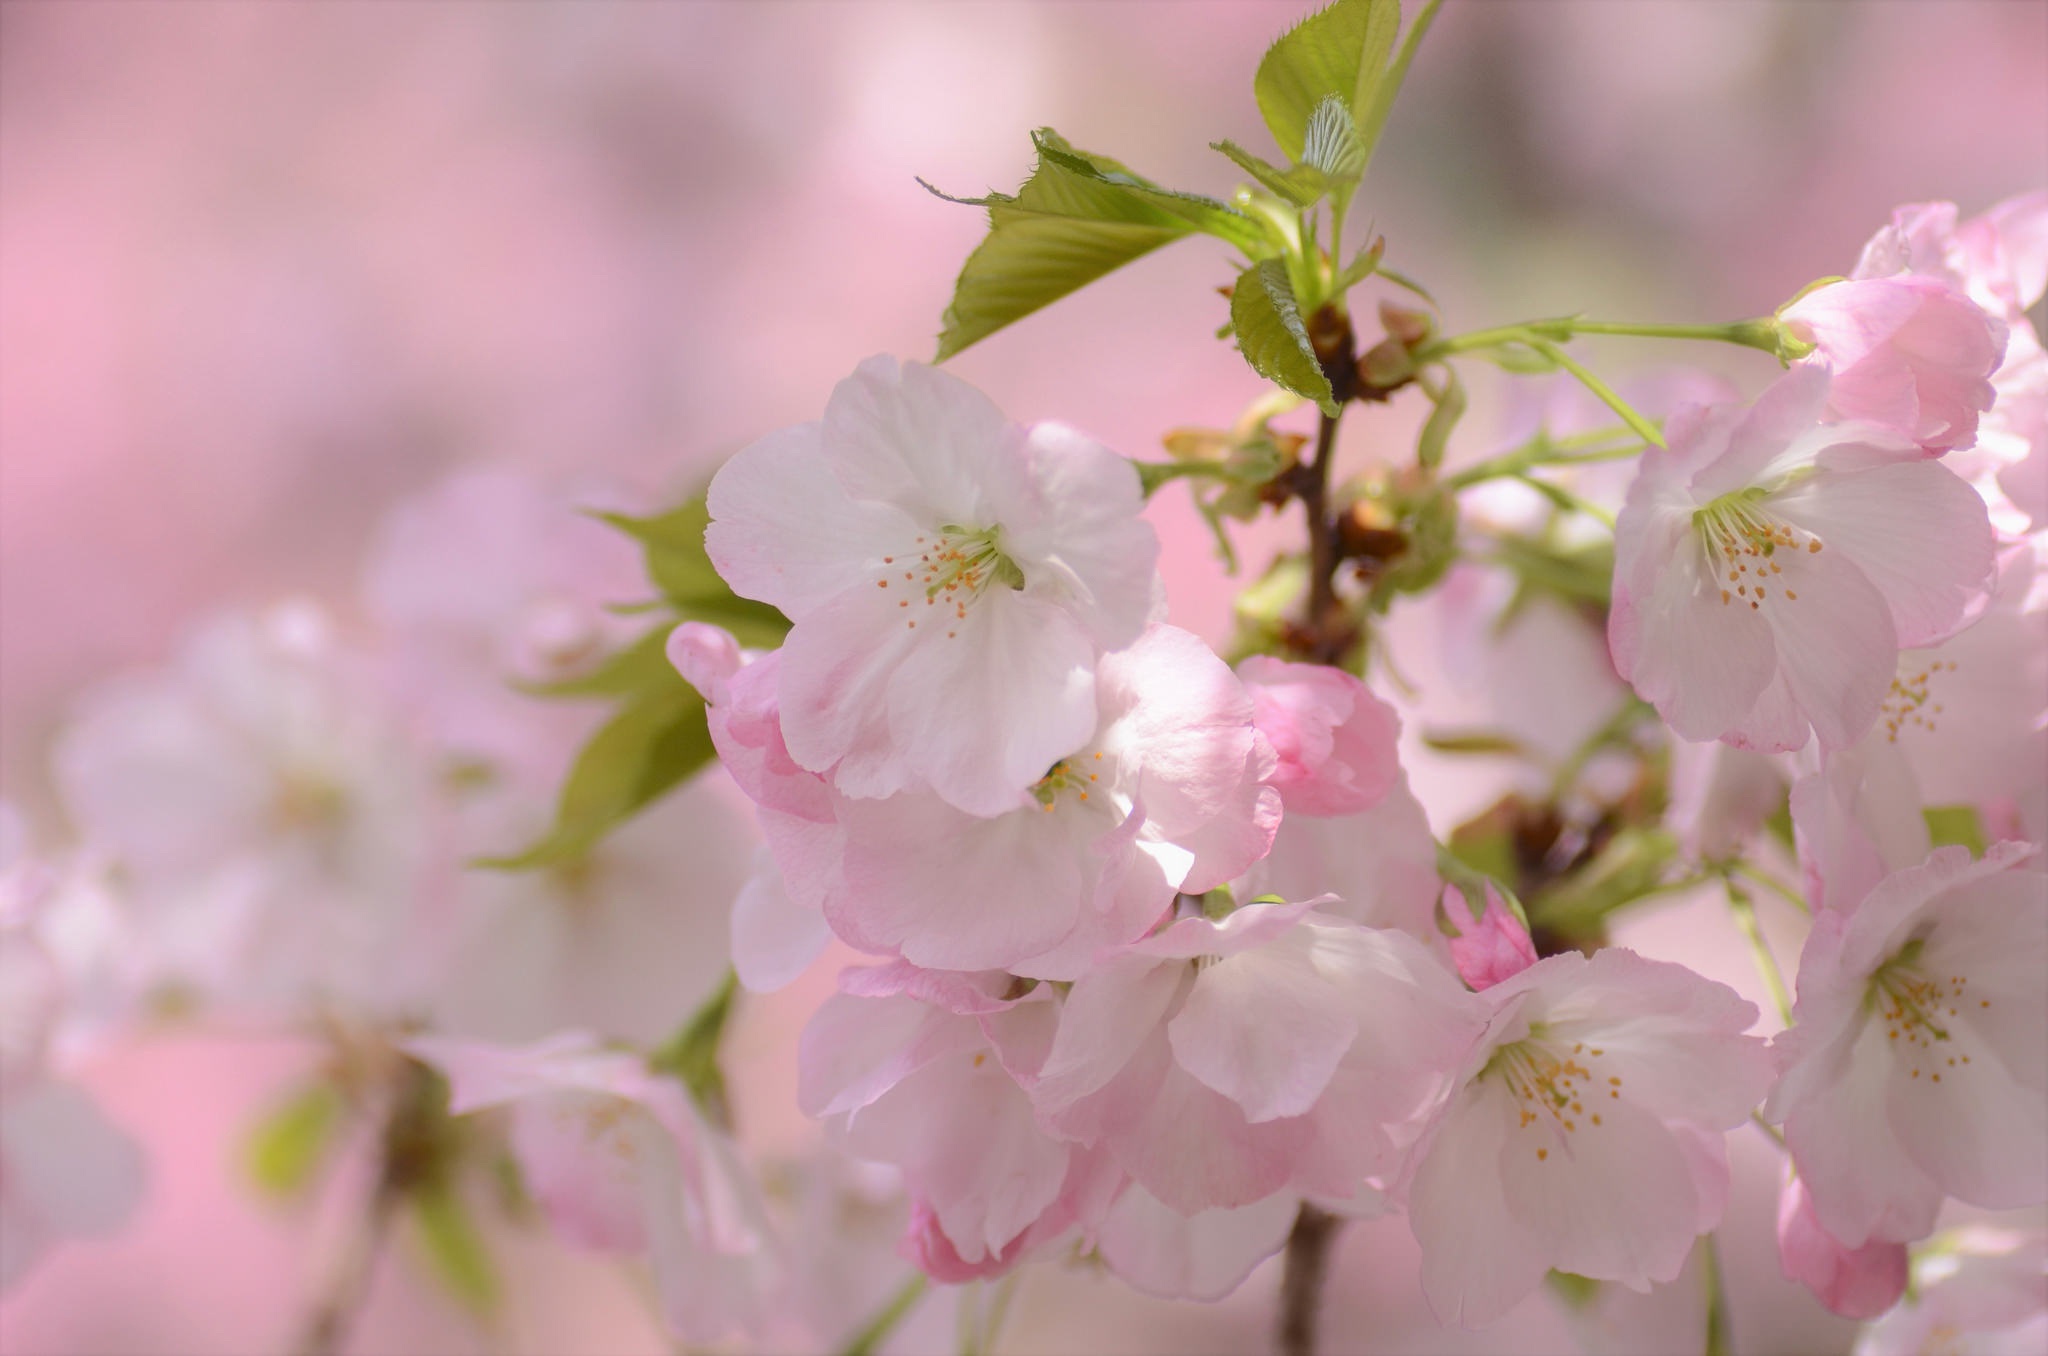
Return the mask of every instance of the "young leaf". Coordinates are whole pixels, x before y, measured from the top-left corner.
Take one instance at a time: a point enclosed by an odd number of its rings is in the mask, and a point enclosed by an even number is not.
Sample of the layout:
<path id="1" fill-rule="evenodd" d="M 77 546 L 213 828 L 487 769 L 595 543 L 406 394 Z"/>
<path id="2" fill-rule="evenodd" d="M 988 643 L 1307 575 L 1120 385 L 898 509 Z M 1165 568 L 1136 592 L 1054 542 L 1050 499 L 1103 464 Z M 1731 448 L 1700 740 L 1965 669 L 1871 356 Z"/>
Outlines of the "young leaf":
<path id="1" fill-rule="evenodd" d="M 714 758 L 702 699 L 676 674 L 672 679 L 632 697 L 580 752 L 561 793 L 554 826 L 542 840 L 514 856 L 482 860 L 478 865 L 511 870 L 523 870 L 571 863 L 585 856 L 606 834 Z"/>
<path id="2" fill-rule="evenodd" d="M 674 672 L 666 653 L 666 643 L 674 623 L 664 623 L 643 635 L 631 644 L 604 659 L 595 669 L 581 676 L 544 684 L 520 684 L 520 689 L 534 696 L 568 698 L 624 697 L 665 685 Z"/>
<path id="3" fill-rule="evenodd" d="M 645 518 L 605 512 L 595 515 L 636 539 L 643 548 L 648 575 L 670 605 L 685 618 L 717 624 L 732 632 L 742 645 L 764 648 L 778 646 L 790 623 L 773 606 L 736 596 L 711 564 L 704 547 L 704 534 L 709 522 L 708 508 L 701 496 L 665 513 Z"/>
<path id="4" fill-rule="evenodd" d="M 1399 0 L 1338 0 L 1327 8 L 1309 16 L 1275 42 L 1262 59 L 1254 79 L 1254 90 L 1259 108 L 1276 142 L 1292 161 L 1303 163 L 1309 123 L 1325 97 L 1335 96 L 1349 112 L 1355 128 L 1367 127 L 1370 111 L 1400 24 Z M 1362 149 L 1369 158 L 1371 139 L 1362 139 Z"/>
<path id="5" fill-rule="evenodd" d="M 276 1198 L 288 1198 L 301 1192 L 311 1181 L 335 1141 L 346 1112 L 346 1100 L 332 1084 L 322 1080 L 305 1087 L 269 1112 L 254 1128 L 245 1144 L 245 1160 L 250 1177 L 262 1192 Z"/>
<path id="6" fill-rule="evenodd" d="M 1447 366 L 1445 384 L 1419 436 L 1417 452 L 1419 464 L 1427 469 L 1441 465 L 1449 436 L 1466 411 L 1468 403 L 1465 389 L 1456 371 Z"/>
<path id="7" fill-rule="evenodd" d="M 1280 169 L 1229 140 L 1211 143 L 1211 148 L 1223 154 L 1251 176 L 1263 187 L 1297 207 L 1308 207 L 1319 201 L 1327 189 L 1329 181 L 1320 170 L 1311 165 L 1300 165 L 1287 170 Z"/>
<path id="8" fill-rule="evenodd" d="M 1443 0 L 1428 0 L 1409 29 L 1392 63 L 1376 82 L 1369 105 L 1362 109 L 1354 105 L 1360 143 L 1367 162 L 1372 155 L 1419 44 L 1432 24 Z M 1393 8 L 1397 0 L 1390 0 L 1388 7 Z"/>
<path id="9" fill-rule="evenodd" d="M 486 1243 L 466 1203 L 450 1184 L 438 1182 L 422 1184 L 409 1195 L 408 1202 L 417 1237 L 434 1275 L 463 1307 L 479 1317 L 488 1317 L 496 1310 L 501 1292 L 499 1274 Z"/>
<path id="10" fill-rule="evenodd" d="M 1240 349 L 1256 372 L 1284 388 L 1316 402 L 1325 414 L 1335 417 L 1338 408 L 1329 381 L 1316 357 L 1284 265 L 1276 260 L 1264 260 L 1242 272 L 1233 291 L 1231 306 L 1232 323 Z"/>
<path id="11" fill-rule="evenodd" d="M 1196 232 L 1211 233 L 1255 258 L 1271 251 L 1270 243 L 1258 223 L 1220 201 L 1161 188 L 1111 159 L 1077 150 L 1048 128 L 1032 133 L 1039 159 L 1032 175 L 1015 196 L 992 192 L 981 199 L 951 199 L 987 208 L 990 232 L 964 263 L 944 318 L 936 359 L 941 361 L 1032 312 L 1164 244 Z"/>

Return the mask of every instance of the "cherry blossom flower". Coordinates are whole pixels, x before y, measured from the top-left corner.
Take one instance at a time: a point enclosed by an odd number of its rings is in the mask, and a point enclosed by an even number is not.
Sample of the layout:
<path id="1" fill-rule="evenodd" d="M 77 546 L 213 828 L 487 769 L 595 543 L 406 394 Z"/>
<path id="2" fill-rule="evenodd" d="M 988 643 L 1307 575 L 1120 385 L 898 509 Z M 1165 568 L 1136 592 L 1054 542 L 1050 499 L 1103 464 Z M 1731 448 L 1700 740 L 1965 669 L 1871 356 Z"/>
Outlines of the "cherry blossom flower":
<path id="1" fill-rule="evenodd" d="M 752 838 L 742 806 L 721 779 L 700 777 L 677 789 L 594 844 L 574 863 L 528 871 L 473 871 L 462 880 L 464 919 L 452 945 L 447 977 L 435 997 L 434 1026 L 442 1032 L 518 1043 L 570 1028 L 650 1046 L 672 1032 L 714 991 L 729 965 L 728 913 L 750 875 Z M 499 830 L 493 842 L 531 841 L 545 825 L 529 822 L 527 828 Z"/>
<path id="2" fill-rule="evenodd" d="M 537 701 L 512 686 L 578 677 L 630 640 L 643 622 L 612 614 L 605 605 L 638 600 L 649 592 L 637 546 L 622 533 L 579 510 L 580 503 L 622 504 L 618 493 L 594 488 L 581 497 L 512 471 L 494 469 L 459 472 L 388 512 L 364 567 L 360 594 L 390 651 L 388 663 L 408 705 L 420 712 L 436 739 L 453 754 L 552 791 L 594 721 L 588 707 Z"/>
<path id="3" fill-rule="evenodd" d="M 1176 892 L 1199 894 L 1233 879 L 1268 849 L 1280 818 L 1280 795 L 1264 783 L 1274 756 L 1252 724 L 1252 700 L 1228 668 L 1193 635 L 1164 626 L 1152 628 L 1132 647 L 1104 658 L 1094 680 L 1100 722 L 1094 734 L 1039 778 L 1023 806 L 989 819 L 967 815 L 930 792 L 909 791 L 883 799 L 834 798 L 835 833 L 813 833 L 800 846 L 763 824 L 792 898 L 819 899 L 834 933 L 858 949 L 944 970 L 1004 969 L 1031 977 L 1066 980 L 1082 974 L 1097 951 L 1140 937 L 1170 909 Z"/>
<path id="4" fill-rule="evenodd" d="M 825 779 L 796 765 L 783 741 L 776 681 L 781 662 L 779 651 L 747 659 L 730 633 L 705 623 L 685 622 L 672 633 L 666 650 L 674 666 L 707 700 L 707 725 L 723 766 L 755 805 L 756 823 L 767 843 L 732 905 L 732 962 L 743 985 L 754 991 L 773 991 L 790 982 L 820 954 L 832 935 L 825 921 L 825 901 L 839 888 L 834 864 L 844 855 L 844 835 L 837 822 L 837 800 Z M 812 863 L 812 869 L 795 873 L 795 893 L 777 858 Z"/>
<path id="5" fill-rule="evenodd" d="M 1753 1004 L 1680 966 L 1609 948 L 1589 958 L 1572 952 L 1550 957 L 1482 993 L 1493 1014 L 1485 1036 L 1465 1066 L 1459 1087 L 1429 1133 L 1409 1193 L 1409 1217 L 1421 1250 L 1424 1293 L 1440 1320 L 1473 1328 L 1490 1324 L 1535 1288 L 1550 1267 L 1643 1290 L 1676 1277 L 1697 1235 L 1716 1226 L 1725 1204 L 1729 1168 L 1721 1133 L 1745 1121 L 1768 1085 L 1771 1065 L 1762 1041 L 1743 1034 L 1758 1017 Z"/>
<path id="6" fill-rule="evenodd" d="M 1956 289 L 2008 327 L 2000 366 L 1989 376 L 1996 401 L 1980 421 L 1975 448 L 1951 454 L 1957 470 L 1996 498 L 2003 496 L 2018 515 L 2015 527 L 2048 526 L 2048 358 L 2026 313 L 2048 287 L 2048 192 L 2035 191 L 2005 201 L 1959 225 L 1956 206 L 1945 201 L 1901 206 L 1865 247 L 1854 274 L 1857 279 L 1908 277 L 1934 280 Z M 1994 502 L 1994 519 L 2005 525 L 2000 506 Z"/>
<path id="7" fill-rule="evenodd" d="M 1993 570 L 1993 542 L 1983 502 L 1959 477 L 1895 435 L 1869 425 L 1817 423 L 1830 386 L 1826 372 L 1809 367 L 1789 373 L 1747 410 L 1692 410 L 1670 422 L 1668 448 L 1647 451 L 1617 525 L 1615 586 L 1608 638 L 1617 669 L 1681 736 L 1762 751 L 1795 750 L 1816 734 L 1823 748 L 1845 748 L 1877 720 L 1901 648 L 1933 644 L 1967 624 Z"/>
<path id="8" fill-rule="evenodd" d="M 1237 1209 L 1210 1209 L 1186 1216 L 1169 1208 L 1139 1184 L 1131 1183 L 1119 1194 L 1096 1234 L 1096 1252 L 1113 1273 L 1136 1290 L 1162 1298 L 1213 1301 L 1223 1299 L 1237 1288 L 1259 1263 L 1279 1251 L 1288 1237 L 1301 1206 L 1300 1197 L 1282 1192 Z"/>
<path id="9" fill-rule="evenodd" d="M 558 1232 L 583 1248 L 648 1257 L 667 1324 L 686 1341 L 705 1344 L 757 1326 L 763 1293 L 772 1283 L 775 1262 L 760 1208 L 732 1146 L 698 1114 L 679 1081 L 656 1074 L 636 1055 L 604 1049 L 582 1033 L 563 1033 L 532 1045 L 513 1047 L 439 1037 L 417 1037 L 404 1044 L 412 1054 L 444 1071 L 451 1083 L 450 1111 L 459 1116 L 497 1106 L 511 1107 L 511 1144 L 526 1186 Z"/>
<path id="10" fill-rule="evenodd" d="M 2048 966 L 2048 876 L 2022 865 L 2038 853 L 2031 845 L 2000 843 L 1975 862 L 1965 848 L 1938 848 L 1924 862 L 1886 875 L 1852 908 L 1833 899 L 1817 917 L 1800 960 L 1794 1025 L 1774 1045 L 1782 1076 L 1763 1111 L 1785 1127 L 1785 1139 L 1821 1226 L 1847 1248 L 1873 1240 L 1907 1242 L 1929 1234 L 1945 1195 L 1988 1208 L 2016 1208 L 2048 1201 L 2048 1165 L 2039 1148 L 2048 1138 L 2048 993 L 2039 978 Z"/>
<path id="11" fill-rule="evenodd" d="M 1241 662 L 1236 671 L 1252 698 L 1254 724 L 1276 749 L 1277 765 L 1268 783 L 1280 791 L 1287 812 L 1328 816 L 1355 813 L 1371 808 L 1388 794 L 1398 773 L 1399 717 L 1357 678 L 1335 667 L 1284 662 L 1267 656 L 1254 656 Z"/>
<path id="12" fill-rule="evenodd" d="M 1538 960 L 1528 929 L 1510 912 L 1497 888 L 1489 880 L 1484 887 L 1482 908 L 1472 909 L 1468 899 L 1464 910 L 1452 914 L 1452 923 L 1460 933 L 1450 941 L 1450 948 L 1458 975 L 1475 991 L 1486 989 L 1526 970 Z M 1452 908 L 1447 895 L 1446 909 Z"/>
<path id="13" fill-rule="evenodd" d="M 1163 1207 L 1188 1218 L 1215 1209 L 1240 1210 L 1284 1190 L 1335 1208 L 1375 1214 L 1384 1204 L 1378 1185 L 1399 1175 L 1406 1150 L 1478 1033 L 1482 1010 L 1438 960 L 1407 935 L 1317 915 L 1310 903 L 1246 905 L 1218 922 L 1191 916 L 1101 962 L 1075 982 L 1060 1013 L 1058 1035 L 1030 1090 L 1045 1125 L 1064 1136 L 1105 1145 L 1125 1171 Z"/>
<path id="14" fill-rule="evenodd" d="M 1780 1196 L 1777 1225 L 1781 1267 L 1786 1278 L 1804 1284 L 1831 1312 L 1853 1319 L 1871 1319 L 1890 1309 L 1904 1291 L 1908 1280 L 1908 1250 L 1904 1244 L 1872 1241 L 1853 1249 L 1845 1247 L 1821 1227 L 1804 1184 L 1789 1172 Z"/>
<path id="15" fill-rule="evenodd" d="M 75 722 L 61 734 L 55 755 L 58 784 L 85 837 L 119 862 L 133 886 L 135 916 L 187 982 L 218 1000 L 267 1008 L 325 1002 L 387 1014 L 417 1006 L 432 990 L 445 958 L 456 851 L 436 758 L 375 680 L 368 657 L 339 643 L 324 615 L 309 605 L 289 605 L 257 617 L 228 615 L 200 630 L 168 669 L 120 678 L 88 696 Z"/>
<path id="16" fill-rule="evenodd" d="M 1914 1356 L 1935 1351 L 1959 1356 L 2032 1356 L 2048 1345 L 2048 1233 L 1976 1226 L 1956 1230 L 1937 1237 L 1914 1257 L 1912 1295 L 1864 1330 L 1854 1347 L 1854 1356 Z"/>
<path id="17" fill-rule="evenodd" d="M 1010 977 L 993 973 L 966 975 L 921 971 L 900 962 L 889 966 L 848 970 L 841 977 L 842 990 L 819 1009 L 805 1030 L 800 1056 L 798 1101 L 807 1114 L 830 1121 L 838 1141 L 854 1156 L 899 1167 L 914 1210 L 904 1252 L 936 1280 L 959 1281 L 997 1274 L 1075 1230 L 1087 1235 L 1100 1220 L 1122 1179 L 1104 1155 L 1046 1134 L 1018 1077 L 1029 1078 L 1050 1047 L 1057 1014 L 1045 985 L 1012 999 Z"/>
<path id="18" fill-rule="evenodd" d="M 1996 394 L 1989 380 L 2005 352 L 2007 325 L 1955 289 L 1930 277 L 1850 279 L 1814 289 L 1781 311 L 1780 318 L 1794 338 L 1816 346 L 1808 362 L 1833 371 L 1826 409 L 1835 419 L 1861 421 L 1900 432 L 1933 455 L 1970 444 L 1976 439 L 1979 416 L 1992 406 Z"/>
<path id="19" fill-rule="evenodd" d="M 51 1249 L 70 1239 L 107 1237 L 124 1224 L 141 1196 L 145 1174 L 143 1155 L 132 1139 L 108 1121 L 93 1099 L 51 1067 L 52 1041 L 61 1024 L 67 995 L 61 969 L 35 935 L 36 914 L 47 904 L 53 875 L 43 863 L 27 855 L 24 831 L 12 808 L 0 803 L 0 1291 L 12 1285 Z"/>
<path id="20" fill-rule="evenodd" d="M 1095 725 L 1096 658 L 1134 642 L 1154 611 L 1156 536 L 1139 517 L 1144 502 L 1136 472 L 1125 460 L 1060 425 L 1011 426 L 981 393 L 941 371 L 877 356 L 836 387 L 822 422 L 797 426 L 755 442 L 728 461 L 711 483 L 706 549 L 734 591 L 779 607 L 793 619 L 779 681 L 787 747 L 801 767 L 827 774 L 848 797 L 876 797 L 921 787 L 969 814 L 996 816 L 1018 806 L 1051 766 L 1085 742 Z"/>

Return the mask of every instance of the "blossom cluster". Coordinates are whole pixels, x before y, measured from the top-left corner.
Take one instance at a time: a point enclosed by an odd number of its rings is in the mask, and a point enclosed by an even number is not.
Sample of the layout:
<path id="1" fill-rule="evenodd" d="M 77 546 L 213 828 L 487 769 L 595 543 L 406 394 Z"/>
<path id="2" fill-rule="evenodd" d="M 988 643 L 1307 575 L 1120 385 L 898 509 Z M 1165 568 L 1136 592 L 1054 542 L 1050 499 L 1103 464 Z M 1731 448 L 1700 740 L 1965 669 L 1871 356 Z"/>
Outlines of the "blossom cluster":
<path id="1" fill-rule="evenodd" d="M 1332 1219 L 1405 1219 L 1428 1306 L 1445 1325 L 1488 1326 L 1564 1275 L 1644 1291 L 1674 1280 L 1729 1209 L 1731 1133 L 1755 1128 L 1782 1149 L 1781 1266 L 1882 1352 L 1981 1327 L 2036 1337 L 2048 1315 L 2042 1238 L 1943 1217 L 2048 1206 L 2048 357 L 2028 315 L 2048 287 L 2048 192 L 1963 220 L 1949 203 L 1901 207 L 1853 266 L 1762 319 L 1700 335 L 1769 351 L 1785 369 L 1747 401 L 1697 373 L 1636 408 L 1564 354 L 1573 319 L 1443 338 L 1432 313 L 1383 305 L 1384 340 L 1361 353 L 1342 292 L 1378 268 L 1383 241 L 1342 266 L 1337 236 L 1369 142 L 1354 113 L 1327 98 L 1289 110 L 1285 85 L 1260 95 L 1292 170 L 1233 153 L 1264 189 L 1223 204 L 1171 193 L 1042 132 L 1040 174 L 1222 236 L 1252 254 L 1283 193 L 1296 225 L 1231 288 L 1231 326 L 1270 394 L 1233 429 L 1170 436 L 1175 463 L 1138 463 L 1059 423 L 1018 424 L 948 371 L 884 356 L 861 363 L 810 422 L 767 435 L 727 460 L 698 503 L 640 517 L 635 496 L 488 473 L 454 477 L 388 518 L 353 599 L 220 615 L 166 663 L 86 692 L 52 745 L 51 780 L 74 843 L 38 853 L 19 815 L 0 813 L 0 1287 L 64 1242 L 117 1230 L 145 1189 L 143 1154 L 74 1077 L 112 1034 L 178 1021 L 248 1024 L 317 1042 L 320 1068 L 255 1138 L 258 1180 L 299 1193 L 366 1127 L 373 1227 L 392 1200 L 444 1216 L 504 1167 L 561 1239 L 644 1266 L 664 1325 L 684 1342 L 814 1348 L 839 1337 L 873 1297 L 860 1231 L 804 1223 L 858 1199 L 919 1277 L 960 1286 L 1038 1263 L 1089 1261 L 1150 1296 L 1214 1301 Z M 1427 600 L 1450 666 L 1499 661 L 1510 621 L 1605 632 L 1592 683 L 1620 712 L 1552 755 L 1527 756 L 1555 730 L 1432 739 L 1439 750 L 1525 758 L 1541 784 L 1440 835 L 1418 794 L 1396 609 Z M 1298 506 L 1311 536 L 1247 592 L 1227 648 L 1172 624 L 1149 496 L 1181 477 L 1222 482 L 1198 503 L 1215 527 Z M 831 966 L 837 978 L 802 1032 L 795 1097 L 832 1152 L 793 1164 L 756 1151 L 726 1089 L 733 1012 Z M 1613 941 L 1614 916 L 1655 894 L 1719 889 L 1780 1001 L 1777 1028 L 1727 983 Z M 1450 360 L 1478 351 L 1581 381 L 1597 402 L 1485 461 L 1443 447 L 1463 408 Z M 1418 390 L 1435 405 L 1412 467 L 1333 478 L 1338 412 Z M 1755 920 L 1760 889 L 1806 931 L 1790 991 Z M 1536 643 L 1516 679 L 1546 705 L 1564 640 Z M 1300 243 L 1301 208 L 1332 202 L 1330 251 Z M 1317 440 L 1274 426 L 1308 401 L 1320 410 Z"/>

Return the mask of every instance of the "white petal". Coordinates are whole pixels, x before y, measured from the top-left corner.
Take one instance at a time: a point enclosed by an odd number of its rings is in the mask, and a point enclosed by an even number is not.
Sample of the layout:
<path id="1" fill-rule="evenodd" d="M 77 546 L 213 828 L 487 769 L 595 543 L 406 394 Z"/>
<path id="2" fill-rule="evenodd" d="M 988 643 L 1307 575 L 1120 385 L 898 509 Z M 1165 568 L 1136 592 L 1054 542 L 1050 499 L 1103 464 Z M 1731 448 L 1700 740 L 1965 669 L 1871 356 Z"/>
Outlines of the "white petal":
<path id="1" fill-rule="evenodd" d="M 1909 647 L 1936 643 L 1960 629 L 1988 586 L 1995 566 L 1994 541 L 1983 501 L 1964 479 L 1936 460 L 1891 465 L 1841 476 L 1821 475 L 1769 499 L 1770 509 L 1788 522 L 1820 538 L 1825 554 L 1836 551 L 1849 558 L 1885 599 L 1893 619 L 1898 645 Z"/>
<path id="2" fill-rule="evenodd" d="M 1447 1111 L 1411 1186 L 1408 1216 L 1421 1250 L 1421 1281 L 1427 1301 L 1440 1322 L 1467 1328 L 1482 1328 L 1509 1311 L 1538 1285 L 1551 1264 L 1540 1239 L 1509 1211 L 1503 1185 L 1502 1158 L 1517 1113 L 1508 1094 L 1492 1081 L 1468 1086 Z"/>
<path id="3" fill-rule="evenodd" d="M 1298 1198 L 1284 1193 L 1241 1209 L 1204 1211 L 1190 1217 L 1175 1213 L 1135 1183 L 1125 1189 L 1101 1226 L 1096 1239 L 1101 1257 L 1119 1278 L 1143 1293 L 1171 1299 L 1220 1300 L 1235 1290 L 1258 1263 L 1279 1250 L 1287 1238 L 1299 1206 Z"/>

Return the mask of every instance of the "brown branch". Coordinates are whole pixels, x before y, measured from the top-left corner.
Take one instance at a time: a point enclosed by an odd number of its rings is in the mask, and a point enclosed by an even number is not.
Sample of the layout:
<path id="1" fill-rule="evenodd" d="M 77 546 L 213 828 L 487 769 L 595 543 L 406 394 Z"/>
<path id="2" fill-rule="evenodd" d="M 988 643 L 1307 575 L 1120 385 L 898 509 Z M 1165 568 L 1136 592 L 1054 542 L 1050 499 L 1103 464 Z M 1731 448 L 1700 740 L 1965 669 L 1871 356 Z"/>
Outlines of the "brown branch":
<path id="1" fill-rule="evenodd" d="M 1317 1332 L 1321 1298 L 1336 1234 L 1343 1220 L 1304 1201 L 1285 1246 L 1280 1305 L 1278 1343 L 1283 1356 L 1313 1356 L 1317 1349 Z"/>

